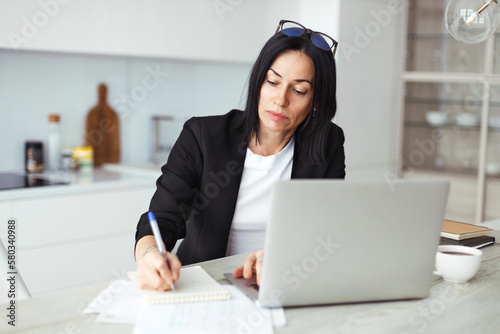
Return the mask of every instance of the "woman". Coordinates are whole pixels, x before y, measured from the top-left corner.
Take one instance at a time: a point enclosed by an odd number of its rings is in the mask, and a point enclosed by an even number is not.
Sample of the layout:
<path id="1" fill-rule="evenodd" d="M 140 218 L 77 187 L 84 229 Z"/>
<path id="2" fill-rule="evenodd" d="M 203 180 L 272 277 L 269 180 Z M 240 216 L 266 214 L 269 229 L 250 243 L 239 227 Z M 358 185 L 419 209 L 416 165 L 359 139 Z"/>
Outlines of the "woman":
<path id="1" fill-rule="evenodd" d="M 295 22 L 282 20 L 274 36 L 265 44 L 252 69 L 245 111 L 233 110 L 223 116 L 196 117 L 187 121 L 162 170 L 150 207 L 156 216 L 167 251 L 173 250 L 176 240 L 184 238 L 176 255 L 167 252 L 170 269 L 158 251 L 146 214 L 142 215 L 137 227 L 135 255 L 138 267 L 138 277 L 141 288 L 165 290 L 178 278 L 181 265 L 203 261 L 263 248 L 269 192 L 274 182 L 281 179 L 300 178 L 345 178 L 344 136 L 342 130 L 331 121 L 336 112 L 336 69 L 333 56 L 338 43 L 326 35 L 312 31 Z M 234 274 L 250 278 L 260 252 L 250 254 L 243 266 L 236 270 Z"/>

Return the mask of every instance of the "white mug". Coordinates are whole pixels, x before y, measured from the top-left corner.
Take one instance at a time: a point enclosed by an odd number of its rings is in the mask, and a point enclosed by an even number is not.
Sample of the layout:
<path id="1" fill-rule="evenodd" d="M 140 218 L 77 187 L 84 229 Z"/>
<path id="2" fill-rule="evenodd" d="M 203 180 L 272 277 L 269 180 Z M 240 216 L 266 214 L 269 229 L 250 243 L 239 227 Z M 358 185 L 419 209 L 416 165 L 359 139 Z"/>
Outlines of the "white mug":
<path id="1" fill-rule="evenodd" d="M 445 281 L 457 283 L 465 283 L 477 273 L 481 262 L 482 255 L 482 251 L 478 249 L 470 247 L 455 245 L 440 245 L 436 255 L 436 269 L 433 273 L 436 275 L 442 276 Z"/>

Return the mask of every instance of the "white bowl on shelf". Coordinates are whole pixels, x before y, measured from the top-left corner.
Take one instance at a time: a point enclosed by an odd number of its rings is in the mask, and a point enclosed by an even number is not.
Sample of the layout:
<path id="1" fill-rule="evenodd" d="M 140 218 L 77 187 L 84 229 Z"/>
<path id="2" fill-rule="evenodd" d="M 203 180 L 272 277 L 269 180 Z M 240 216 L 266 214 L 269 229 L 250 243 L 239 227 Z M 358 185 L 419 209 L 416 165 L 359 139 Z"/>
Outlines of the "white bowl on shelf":
<path id="1" fill-rule="evenodd" d="M 500 162 L 488 162 L 485 167 L 485 171 L 487 175 L 499 175 L 500 173 Z"/>
<path id="2" fill-rule="evenodd" d="M 493 115 L 489 117 L 488 123 L 490 127 L 496 128 L 500 128 L 500 115 Z"/>
<path id="3" fill-rule="evenodd" d="M 445 112 L 439 111 L 427 111 L 425 115 L 426 121 L 432 126 L 441 126 L 447 123 L 447 115 Z"/>
<path id="4" fill-rule="evenodd" d="M 479 118 L 477 115 L 469 113 L 461 113 L 456 116 L 456 121 L 457 125 L 461 126 L 470 127 L 477 126 L 479 123 Z"/>

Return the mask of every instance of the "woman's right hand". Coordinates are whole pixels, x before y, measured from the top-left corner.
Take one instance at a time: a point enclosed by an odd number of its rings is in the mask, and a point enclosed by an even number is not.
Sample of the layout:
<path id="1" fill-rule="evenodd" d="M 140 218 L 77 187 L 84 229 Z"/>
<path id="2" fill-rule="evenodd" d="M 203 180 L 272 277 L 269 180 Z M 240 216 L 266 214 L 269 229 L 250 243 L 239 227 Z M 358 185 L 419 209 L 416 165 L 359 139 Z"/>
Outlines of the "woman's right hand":
<path id="1" fill-rule="evenodd" d="M 233 271 L 233 276 L 237 278 L 244 277 L 242 278 L 248 279 L 252 278 L 254 272 L 256 276 L 256 281 L 257 285 L 260 285 L 260 281 L 262 272 L 262 267 L 264 251 L 262 248 L 261 250 L 254 252 L 249 253 L 242 265 Z"/>
<path id="2" fill-rule="evenodd" d="M 166 258 L 168 259 L 170 267 L 168 266 L 166 261 L 159 251 L 157 247 L 152 246 L 146 250 L 141 258 L 137 260 L 137 276 L 139 288 L 144 289 L 156 290 L 163 291 L 170 290 L 173 283 L 179 279 L 179 272 L 181 267 L 181 263 L 176 255 L 169 252 L 166 253 Z"/>

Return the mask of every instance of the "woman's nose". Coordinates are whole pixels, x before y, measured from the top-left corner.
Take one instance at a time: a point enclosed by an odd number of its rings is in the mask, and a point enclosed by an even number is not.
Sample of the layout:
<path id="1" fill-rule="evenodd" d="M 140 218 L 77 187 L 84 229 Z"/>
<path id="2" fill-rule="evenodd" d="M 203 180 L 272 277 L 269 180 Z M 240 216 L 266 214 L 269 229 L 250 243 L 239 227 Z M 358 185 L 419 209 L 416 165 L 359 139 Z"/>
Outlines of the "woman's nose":
<path id="1" fill-rule="evenodd" d="M 288 104 L 288 94 L 287 89 L 283 88 L 278 91 L 276 96 L 275 99 L 275 103 L 280 106 L 282 107 L 286 107 Z"/>

